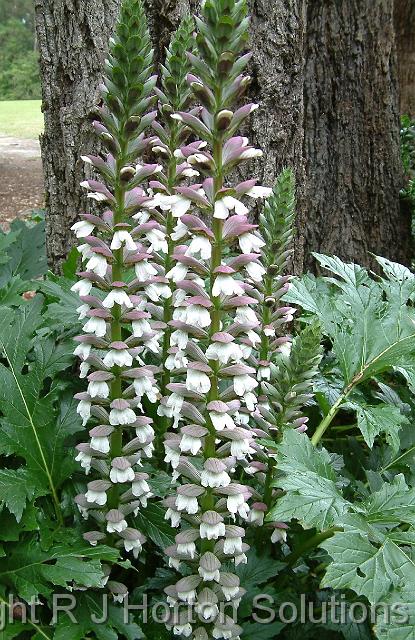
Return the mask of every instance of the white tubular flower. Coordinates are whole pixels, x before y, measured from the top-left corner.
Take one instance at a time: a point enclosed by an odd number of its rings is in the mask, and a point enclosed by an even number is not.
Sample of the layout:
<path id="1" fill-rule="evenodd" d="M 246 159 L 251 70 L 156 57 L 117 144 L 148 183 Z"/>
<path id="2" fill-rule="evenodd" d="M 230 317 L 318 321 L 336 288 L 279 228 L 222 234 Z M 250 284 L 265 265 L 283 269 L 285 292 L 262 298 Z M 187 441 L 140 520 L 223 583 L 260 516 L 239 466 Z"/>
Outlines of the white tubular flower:
<path id="1" fill-rule="evenodd" d="M 247 306 L 238 307 L 236 311 L 236 321 L 241 324 L 255 324 L 257 327 L 259 324 L 258 318 L 254 310 Z"/>
<path id="2" fill-rule="evenodd" d="M 116 304 L 121 306 L 125 306 L 128 310 L 133 308 L 133 304 L 130 299 L 128 295 L 124 290 L 120 289 L 112 289 L 109 293 L 105 298 L 102 303 L 104 307 L 110 309 Z"/>
<path id="3" fill-rule="evenodd" d="M 225 464 L 219 459 L 210 458 L 205 461 L 203 470 L 201 474 L 201 485 L 205 487 L 214 488 L 225 488 L 231 483 L 231 479 L 226 470 L 227 468 Z"/>
<path id="4" fill-rule="evenodd" d="M 174 315 L 174 319 L 179 319 L 187 324 L 201 328 L 205 328 L 209 326 L 211 322 L 211 317 L 209 309 L 211 307 L 203 304 L 201 298 L 196 302 L 188 302 L 187 306 L 177 311 Z"/>
<path id="5" fill-rule="evenodd" d="M 178 194 L 171 196 L 158 195 L 156 198 L 156 204 L 163 210 L 170 210 L 173 216 L 174 217 L 179 218 L 188 212 L 192 204 L 190 200 Z"/>
<path id="6" fill-rule="evenodd" d="M 91 416 L 91 404 L 90 400 L 80 400 L 77 407 L 77 413 L 79 414 L 83 421 L 83 426 L 85 426 L 90 418 Z"/>
<path id="7" fill-rule="evenodd" d="M 105 337 L 107 330 L 107 326 L 105 318 L 93 316 L 86 323 L 83 327 L 83 331 L 86 333 L 90 333 L 94 334 L 98 337 Z"/>
<path id="8" fill-rule="evenodd" d="M 150 323 L 145 318 L 141 319 L 132 321 L 132 328 L 134 337 L 142 338 L 141 337 L 146 334 L 150 334 L 152 330 L 151 327 Z"/>
<path id="9" fill-rule="evenodd" d="M 76 310 L 79 315 L 79 319 L 80 321 L 86 318 L 90 309 L 89 305 L 85 304 L 81 304 Z"/>
<path id="10" fill-rule="evenodd" d="M 225 536 L 225 525 L 223 521 L 223 517 L 218 513 L 214 511 L 206 511 L 202 516 L 200 527 L 200 535 L 201 539 L 216 540 L 220 538 Z"/>
<path id="11" fill-rule="evenodd" d="M 111 486 L 109 482 L 103 480 L 91 481 L 93 482 L 88 483 L 88 490 L 85 495 L 85 497 L 88 503 L 94 503 L 98 505 L 103 506 L 107 503 L 107 493 L 106 493 Z"/>
<path id="12" fill-rule="evenodd" d="M 271 542 L 273 543 L 277 543 L 286 542 L 287 538 L 287 532 L 288 526 L 283 523 L 274 523 L 274 530 L 271 537 Z"/>
<path id="13" fill-rule="evenodd" d="M 186 368 L 188 364 L 188 359 L 185 354 L 185 353 L 177 349 L 176 349 L 166 358 L 165 366 L 168 371 L 172 371 L 176 369 Z"/>
<path id="14" fill-rule="evenodd" d="M 111 463 L 110 479 L 112 483 L 117 484 L 122 484 L 127 482 L 131 482 L 135 480 L 135 473 L 131 466 L 131 464 L 127 458 L 123 457 L 117 457 L 112 460 Z"/>
<path id="15" fill-rule="evenodd" d="M 219 267 L 216 271 L 217 274 L 214 283 L 212 290 L 212 294 L 214 297 L 218 297 L 222 295 L 227 296 L 231 296 L 233 295 L 240 296 L 244 294 L 244 290 L 239 282 L 231 275 L 234 273 L 232 269 L 225 267 Z"/>
<path id="16" fill-rule="evenodd" d="M 185 279 L 188 272 L 188 267 L 181 263 L 177 263 L 171 270 L 166 273 L 166 278 L 173 281 L 175 283 L 179 282 Z"/>
<path id="17" fill-rule="evenodd" d="M 91 438 L 90 445 L 92 450 L 99 452 L 103 454 L 108 454 L 110 450 L 110 435 L 114 432 L 114 428 L 110 426 L 106 425 L 102 425 L 95 427 L 88 432 Z"/>
<path id="18" fill-rule="evenodd" d="M 86 268 L 88 271 L 92 271 L 101 277 L 105 277 L 108 269 L 108 265 L 107 260 L 104 256 L 94 253 L 90 258 L 87 263 Z"/>
<path id="19" fill-rule="evenodd" d="M 203 444 L 203 438 L 208 434 L 208 430 L 206 428 L 195 425 L 188 425 L 181 428 L 180 452 L 189 452 L 196 456 L 202 448 Z"/>
<path id="20" fill-rule="evenodd" d="M 130 407 L 129 403 L 125 400 L 121 399 L 116 399 L 110 404 L 111 410 L 109 416 L 109 421 L 112 426 L 125 425 L 130 425 L 135 423 L 136 417 L 135 413 Z"/>
<path id="21" fill-rule="evenodd" d="M 240 397 L 242 397 L 249 392 L 253 391 L 258 385 L 258 382 L 247 374 L 242 375 L 238 375 L 233 378 L 233 384 L 235 393 Z"/>
<path id="22" fill-rule="evenodd" d="M 246 502 L 243 494 L 229 495 L 227 499 L 227 510 L 235 517 L 238 513 L 242 519 L 248 519 L 249 510 L 249 506 Z"/>
<path id="23" fill-rule="evenodd" d="M 266 243 L 260 238 L 252 233 L 247 232 L 239 236 L 238 240 L 240 248 L 243 254 L 257 253 L 264 247 Z"/>
<path id="24" fill-rule="evenodd" d="M 76 347 L 73 354 L 84 360 L 88 359 L 89 356 L 91 351 L 92 346 L 91 344 L 81 343 Z"/>
<path id="25" fill-rule="evenodd" d="M 109 345 L 110 349 L 105 356 L 103 361 L 105 366 L 108 368 L 112 368 L 116 365 L 122 367 L 132 367 L 133 358 L 128 349 L 128 345 L 122 342 L 114 342 Z"/>
<path id="26" fill-rule="evenodd" d="M 254 503 L 250 511 L 248 520 L 251 524 L 259 526 L 263 526 L 266 513 L 268 509 L 264 503 Z"/>
<path id="27" fill-rule="evenodd" d="M 187 371 L 186 382 L 186 387 L 189 391 L 193 391 L 197 393 L 204 394 L 210 390 L 211 386 L 209 375 L 208 375 L 211 371 L 209 366 L 202 363 L 191 363 Z"/>
<path id="28" fill-rule="evenodd" d="M 250 262 L 245 267 L 247 272 L 251 279 L 255 282 L 261 282 L 266 272 L 266 270 L 259 263 L 255 262 Z"/>
<path id="29" fill-rule="evenodd" d="M 162 299 L 167 299 L 171 298 L 172 294 L 170 287 L 167 283 L 159 282 L 150 282 L 145 288 L 145 292 L 149 299 L 154 302 L 158 302 Z"/>
<path id="30" fill-rule="evenodd" d="M 217 431 L 221 431 L 225 429 L 232 430 L 236 427 L 235 423 L 232 417 L 229 412 L 229 408 L 227 404 L 223 402 L 219 401 L 213 401 L 207 405 L 207 409 L 209 413 L 210 418 L 214 427 Z"/>
<path id="31" fill-rule="evenodd" d="M 87 221 L 83 220 L 77 222 L 71 226 L 71 230 L 75 232 L 75 234 L 78 239 L 83 238 L 90 236 L 94 229 L 95 225 Z"/>
<path id="32" fill-rule="evenodd" d="M 235 198 L 231 196 L 225 196 L 225 197 L 215 202 L 214 213 L 214 218 L 220 219 L 224 220 L 228 218 L 230 211 L 235 210 L 236 215 L 245 215 L 249 213 L 249 209 L 241 202 Z"/>
<path id="33" fill-rule="evenodd" d="M 137 247 L 135 242 L 130 234 L 127 230 L 117 230 L 115 232 L 110 246 L 111 250 L 116 250 L 120 249 L 124 245 L 130 251 L 136 251 Z"/>
<path id="34" fill-rule="evenodd" d="M 176 330 L 171 334 L 170 341 L 171 346 L 173 347 L 177 346 L 182 352 L 186 347 L 189 340 L 189 335 L 185 331 L 181 330 Z M 209 315 L 209 322 L 210 320 L 210 313 Z"/>
<path id="35" fill-rule="evenodd" d="M 89 449 L 88 445 L 81 445 L 83 444 L 77 446 L 78 453 L 75 459 L 81 466 L 85 471 L 87 475 L 90 473 L 92 460 L 92 453 L 89 453 Z"/>
<path id="36" fill-rule="evenodd" d="M 88 392 L 91 398 L 101 398 L 105 399 L 109 397 L 110 391 L 109 385 L 104 381 L 91 381 L 88 386 Z"/>
<path id="37" fill-rule="evenodd" d="M 200 559 L 199 567 L 198 572 L 202 579 L 207 582 L 211 581 L 220 582 L 220 572 L 221 564 L 218 559 L 214 554 L 210 552 L 206 552 Z"/>
<path id="38" fill-rule="evenodd" d="M 142 550 L 142 546 L 145 541 L 145 537 L 137 530 L 132 528 L 127 528 L 122 532 L 120 537 L 122 538 L 125 551 L 128 553 L 132 552 L 134 559 L 138 557 Z"/>
<path id="39" fill-rule="evenodd" d="M 136 263 L 134 268 L 137 279 L 140 282 L 145 282 L 152 278 L 152 277 L 157 276 L 157 271 L 153 265 L 148 262 L 148 260 L 142 260 Z"/>
<path id="40" fill-rule="evenodd" d="M 212 246 L 211 242 L 207 237 L 201 236 L 195 236 L 191 241 L 186 251 L 186 255 L 195 256 L 200 255 L 201 259 L 206 260 L 210 260 L 212 253 Z"/>
<path id="41" fill-rule="evenodd" d="M 122 512 L 116 509 L 112 509 L 106 514 L 107 528 L 108 533 L 120 533 L 124 531 L 128 526 L 126 521 Z"/>
<path id="42" fill-rule="evenodd" d="M 243 551 L 243 538 L 246 532 L 242 528 L 234 525 L 230 525 L 226 527 L 226 537 L 224 541 L 224 554 L 229 555 L 241 554 Z"/>
<path id="43" fill-rule="evenodd" d="M 147 481 L 148 479 L 148 474 L 142 473 L 135 473 L 134 479 L 132 483 L 132 492 L 134 496 L 139 498 L 142 496 L 150 493 L 150 487 Z"/>
<path id="44" fill-rule="evenodd" d="M 198 513 L 199 507 L 198 498 L 205 492 L 200 486 L 196 485 L 183 485 L 178 488 L 175 502 L 175 506 L 178 511 L 184 511 L 190 515 L 194 515 Z"/>
<path id="45" fill-rule="evenodd" d="M 272 192 L 272 188 L 260 186 L 259 185 L 251 188 L 246 194 L 248 196 L 254 199 L 261 198 L 266 198 L 270 196 Z"/>
<path id="46" fill-rule="evenodd" d="M 76 293 L 81 297 L 89 295 L 90 292 L 92 288 L 92 282 L 86 279 L 82 279 L 77 282 L 71 287 L 71 291 Z"/>
<path id="47" fill-rule="evenodd" d="M 149 246 L 148 251 L 151 253 L 155 251 L 156 252 L 168 253 L 168 244 L 165 233 L 159 229 L 152 229 L 146 233 L 146 237 L 148 242 L 149 242 Z"/>
<path id="48" fill-rule="evenodd" d="M 212 340 L 206 352 L 206 356 L 208 360 L 216 360 L 223 364 L 227 364 L 231 361 L 236 362 L 240 362 L 243 358 L 243 353 L 241 347 L 235 343 L 234 339 L 229 333 L 217 333 L 212 336 Z"/>

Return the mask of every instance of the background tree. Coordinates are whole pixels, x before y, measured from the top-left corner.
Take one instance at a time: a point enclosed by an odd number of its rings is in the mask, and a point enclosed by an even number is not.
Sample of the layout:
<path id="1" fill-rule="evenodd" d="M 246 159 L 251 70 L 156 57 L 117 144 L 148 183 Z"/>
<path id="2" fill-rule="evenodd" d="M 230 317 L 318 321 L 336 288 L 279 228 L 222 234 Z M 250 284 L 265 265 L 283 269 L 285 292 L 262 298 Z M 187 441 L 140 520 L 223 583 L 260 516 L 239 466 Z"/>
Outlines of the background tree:
<path id="1" fill-rule="evenodd" d="M 258 179 L 271 185 L 282 167 L 290 165 L 295 169 L 299 190 L 298 238 L 295 244 L 295 271 L 313 264 L 310 251 L 334 252 L 344 259 L 371 263 L 368 250 L 408 264 L 410 260 L 410 218 L 399 210 L 399 196 L 402 180 L 399 146 L 399 113 L 398 74 L 395 33 L 393 26 L 393 0 L 251 0 L 253 57 L 251 68 L 252 84 L 250 97 L 263 104 L 253 120 L 250 137 L 264 149 L 265 157 Z M 42 144 L 47 192 L 49 255 L 51 266 L 57 269 L 66 255 L 72 241 L 68 230 L 80 211 L 88 207 L 78 186 L 83 177 L 79 155 L 91 145 L 89 118 L 95 101 L 95 90 L 101 77 L 107 37 L 112 31 L 115 16 L 119 8 L 119 0 L 99 0 L 94 4 L 79 0 L 75 5 L 59 0 L 35 0 L 37 29 L 40 48 L 46 130 Z M 181 16 L 198 8 L 197 0 L 146 0 L 157 61 L 162 58 L 164 48 Z"/>
<path id="2" fill-rule="evenodd" d="M 399 78 L 401 98 L 400 105 L 401 113 L 415 117 L 415 0 L 395 0 L 395 26 L 397 43 L 399 70 Z"/>

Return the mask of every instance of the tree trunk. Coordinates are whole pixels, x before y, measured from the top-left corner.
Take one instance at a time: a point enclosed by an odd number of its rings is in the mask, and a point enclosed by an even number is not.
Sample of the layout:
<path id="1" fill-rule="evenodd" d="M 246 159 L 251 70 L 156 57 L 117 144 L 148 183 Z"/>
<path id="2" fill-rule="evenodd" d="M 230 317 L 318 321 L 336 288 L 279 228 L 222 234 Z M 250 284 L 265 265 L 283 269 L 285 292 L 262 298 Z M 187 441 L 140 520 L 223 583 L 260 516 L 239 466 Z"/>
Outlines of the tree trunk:
<path id="1" fill-rule="evenodd" d="M 46 193 L 48 251 L 49 265 L 54 270 L 58 272 L 73 243 L 73 235 L 70 229 L 80 212 L 88 210 L 88 201 L 79 185 L 84 178 L 84 168 L 80 156 L 91 151 L 96 144 L 91 128 L 90 114 L 97 99 L 97 88 L 102 76 L 103 63 L 120 4 L 119 0 L 95 0 L 91 3 L 78 0 L 35 0 L 36 26 L 41 65 L 43 109 L 45 121 L 45 132 L 41 139 L 41 144 Z"/>
<path id="2" fill-rule="evenodd" d="M 373 265 L 369 251 L 407 264 L 410 260 L 410 217 L 400 212 L 399 193 L 402 186 L 402 165 L 400 156 L 398 88 L 392 0 L 316 0 L 308 4 L 308 26 L 305 85 L 305 137 L 307 216 L 305 231 L 307 250 L 335 254 L 343 259 Z M 314 266 L 311 256 L 305 266 Z"/>
<path id="3" fill-rule="evenodd" d="M 399 153 L 397 71 L 391 0 L 249 0 L 252 17 L 251 38 L 254 56 L 251 66 L 252 83 L 250 99 L 260 104 L 247 134 L 264 152 L 263 162 L 252 163 L 250 174 L 265 184 L 273 184 L 278 173 L 284 166 L 293 166 L 297 177 L 298 191 L 297 239 L 295 243 L 294 270 L 298 273 L 311 264 L 310 251 L 334 252 L 346 259 L 369 264 L 369 250 L 406 263 L 409 259 L 410 220 L 400 213 L 398 198 L 402 174 Z M 47 193 L 49 259 L 52 268 L 58 270 L 73 241 L 69 228 L 77 216 L 87 205 L 79 187 L 84 174 L 79 156 L 95 147 L 88 116 L 94 103 L 108 40 L 121 0 L 98 0 L 92 3 L 76 0 L 35 0 L 42 71 L 46 127 L 42 147 Z M 200 0 L 145 0 L 157 61 L 162 59 L 165 47 L 181 16 L 197 10 Z"/>
<path id="4" fill-rule="evenodd" d="M 399 77 L 400 89 L 400 106 L 401 114 L 407 114 L 415 118 L 415 0 L 395 0 L 395 26 L 398 54 Z"/>

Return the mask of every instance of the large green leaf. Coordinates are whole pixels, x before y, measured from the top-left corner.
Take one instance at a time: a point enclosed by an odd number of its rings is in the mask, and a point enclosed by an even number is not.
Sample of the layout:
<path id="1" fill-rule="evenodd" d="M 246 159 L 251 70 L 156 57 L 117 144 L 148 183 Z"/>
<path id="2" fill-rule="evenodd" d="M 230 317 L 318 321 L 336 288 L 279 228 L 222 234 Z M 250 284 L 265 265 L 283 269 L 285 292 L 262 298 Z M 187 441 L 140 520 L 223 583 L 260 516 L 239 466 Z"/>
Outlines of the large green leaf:
<path id="1" fill-rule="evenodd" d="M 27 224 L 20 220 L 14 220 L 11 226 L 11 230 L 13 241 L 6 250 L 8 257 L 0 266 L 0 288 L 4 287 L 11 278 L 15 276 L 20 276 L 22 280 L 29 280 L 37 278 L 45 274 L 47 270 L 46 252 L 45 245 L 45 225 L 44 221 L 34 224 Z M 3 242 L 9 242 L 4 239 Z"/>
<path id="2" fill-rule="evenodd" d="M 275 479 L 274 486 L 284 489 L 287 493 L 278 500 L 266 518 L 270 521 L 289 521 L 295 518 L 306 528 L 315 527 L 325 529 L 337 523 L 340 517 L 347 512 L 351 505 L 348 501 L 344 499 L 338 485 L 338 478 L 334 469 L 331 456 L 325 449 L 318 450 L 312 444 L 309 438 L 304 434 L 300 434 L 294 430 L 286 430 L 277 454 L 277 468 L 285 474 Z"/>
<path id="3" fill-rule="evenodd" d="M 0 470 L 0 512 L 4 504 L 8 509 L 16 518 L 17 522 L 20 522 L 27 503 L 40 495 L 45 494 L 48 489 L 41 490 L 37 485 L 37 479 L 30 471 L 21 468 L 16 470 L 10 469 L 6 469 Z"/>
<path id="4" fill-rule="evenodd" d="M 54 591 L 54 587 L 68 588 L 75 584 L 84 587 L 101 587 L 104 576 L 101 564 L 102 561 L 114 562 L 118 559 L 118 552 L 111 548 L 103 546 L 93 547 L 80 543 L 69 546 L 59 545 L 45 551 L 40 548 L 38 540 L 35 538 L 31 541 L 26 540 L 24 544 L 8 545 L 7 557 L 2 560 L 0 568 L 0 582 L 11 587 L 19 596 L 28 601 L 32 598 L 40 594 L 48 596 Z"/>
<path id="5" fill-rule="evenodd" d="M 394 451 L 398 451 L 400 443 L 399 432 L 404 424 L 408 424 L 408 420 L 400 411 L 398 407 L 386 404 L 373 406 L 364 405 L 353 403 L 348 403 L 357 413 L 358 426 L 362 434 L 367 445 L 371 448 L 373 447 L 376 437 L 384 433 L 387 441 Z"/>
<path id="6" fill-rule="evenodd" d="M 75 619 L 76 623 L 65 613 L 59 614 L 55 632 L 53 636 L 54 640 L 83 640 L 88 637 L 93 633 L 98 640 L 117 640 L 121 637 L 131 640 L 138 640 L 144 637 L 139 627 L 133 622 L 131 618 L 126 622 L 124 619 L 124 608 L 115 606 L 110 604 L 106 612 L 104 608 L 104 599 L 97 594 L 90 592 L 78 595 L 76 602 L 76 606 L 71 612 Z M 105 623 L 94 622 L 105 619 Z"/>
<path id="7" fill-rule="evenodd" d="M 163 550 L 174 543 L 175 532 L 173 530 L 165 519 L 166 509 L 159 503 L 149 503 L 147 508 L 140 511 L 134 519 L 137 527 L 148 539 Z"/>

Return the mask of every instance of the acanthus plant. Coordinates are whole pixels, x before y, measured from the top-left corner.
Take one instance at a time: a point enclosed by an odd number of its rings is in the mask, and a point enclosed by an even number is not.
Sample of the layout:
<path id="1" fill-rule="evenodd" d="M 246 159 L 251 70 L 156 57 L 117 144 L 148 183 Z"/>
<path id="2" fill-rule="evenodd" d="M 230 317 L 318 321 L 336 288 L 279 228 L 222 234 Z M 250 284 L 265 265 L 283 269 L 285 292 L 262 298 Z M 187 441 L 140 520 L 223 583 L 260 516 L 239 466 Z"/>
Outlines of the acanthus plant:
<path id="1" fill-rule="evenodd" d="M 83 157 L 106 181 L 86 180 L 89 196 L 106 207 L 101 215 L 84 214 L 73 228 L 82 245 L 78 248 L 86 267 L 73 289 L 81 296 L 80 317 L 85 323 L 75 352 L 81 359 L 81 377 L 88 379 L 87 391 L 77 394 L 78 411 L 88 429 L 90 441 L 79 444 L 77 458 L 89 477 L 86 491 L 75 499 L 90 528 L 83 536 L 90 544 L 113 546 L 137 558 L 146 539 L 131 520 L 151 497 L 148 473 L 142 472 L 142 463 L 152 457 L 156 438 L 157 466 L 161 468 L 160 449 L 173 470 L 172 493 L 165 499 L 166 517 L 178 531 L 174 545 L 164 550 L 169 563 L 182 574 L 165 591 L 173 612 L 167 625 L 175 634 L 202 640 L 209 638 L 239 638 L 241 631 L 234 618 L 244 592 L 235 568 L 247 561 L 246 527 L 262 524 L 273 499 L 271 484 L 275 460 L 267 438 L 275 444 L 285 428 L 306 429 L 300 406 L 309 399 L 310 386 L 319 358 L 317 331 L 308 361 L 304 361 L 300 337 L 291 348 L 297 368 L 291 373 L 290 339 L 281 329 L 292 320 L 293 309 L 281 303 L 290 279 L 285 276 L 293 225 L 292 173 L 284 172 L 274 192 L 252 180 L 232 183 L 234 169 L 263 155 L 237 132 L 258 105 L 237 105 L 250 83 L 244 71 L 252 55 L 242 53 L 247 41 L 249 20 L 245 0 L 207 0 L 196 23 L 197 37 L 194 41 L 192 20 L 185 20 L 174 37 L 161 70 L 161 89 L 152 75 L 152 51 L 141 0 L 125 1 L 107 63 L 98 122 L 93 123 L 106 154 Z M 261 224 L 265 241 L 249 218 L 249 202 L 270 196 Z M 110 575 L 107 586 L 117 601 L 124 601 L 129 589 Z M 284 539 L 284 524 L 276 522 L 271 541 Z M 198 614 L 195 624 L 188 605 Z M 159 162 L 145 162 L 153 154 Z"/>

